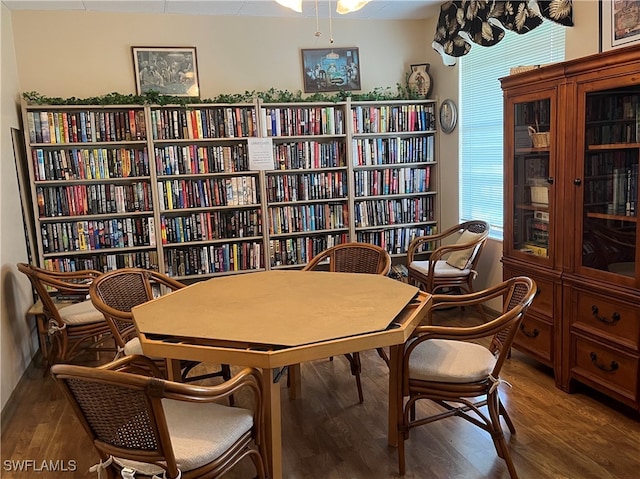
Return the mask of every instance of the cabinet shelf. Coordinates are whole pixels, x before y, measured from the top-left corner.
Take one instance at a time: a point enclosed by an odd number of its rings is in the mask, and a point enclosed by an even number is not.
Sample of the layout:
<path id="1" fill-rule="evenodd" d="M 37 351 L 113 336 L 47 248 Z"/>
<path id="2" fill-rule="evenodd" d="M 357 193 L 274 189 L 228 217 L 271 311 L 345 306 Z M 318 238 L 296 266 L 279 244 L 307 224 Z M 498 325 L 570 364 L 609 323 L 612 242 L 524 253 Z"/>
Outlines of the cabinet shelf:
<path id="1" fill-rule="evenodd" d="M 594 218 L 607 220 L 622 221 L 637 223 L 637 216 L 618 215 L 602 213 L 591 212 L 587 212 L 586 215 L 589 218 Z"/>
<path id="2" fill-rule="evenodd" d="M 600 144 L 593 144 L 587 145 L 586 152 L 592 151 L 615 150 L 636 149 L 640 149 L 640 143 L 626 143 L 620 142 L 622 143 Z"/>

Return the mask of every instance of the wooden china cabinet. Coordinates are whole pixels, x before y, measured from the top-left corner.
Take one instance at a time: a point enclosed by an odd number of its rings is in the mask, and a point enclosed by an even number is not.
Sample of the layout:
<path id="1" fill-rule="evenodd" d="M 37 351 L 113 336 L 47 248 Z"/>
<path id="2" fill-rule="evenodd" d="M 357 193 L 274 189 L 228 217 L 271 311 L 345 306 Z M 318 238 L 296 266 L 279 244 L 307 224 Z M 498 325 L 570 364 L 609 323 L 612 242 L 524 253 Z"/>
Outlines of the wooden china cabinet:
<path id="1" fill-rule="evenodd" d="M 504 153 L 505 163 L 505 228 L 503 266 L 505 278 L 522 274 L 530 276 L 538 283 L 539 293 L 516 338 L 515 346 L 553 369 L 557 387 L 570 392 L 578 381 L 640 411 L 640 237 L 637 233 L 640 144 L 640 48 L 630 47 L 552 65 L 503 78 L 505 117 Z"/>

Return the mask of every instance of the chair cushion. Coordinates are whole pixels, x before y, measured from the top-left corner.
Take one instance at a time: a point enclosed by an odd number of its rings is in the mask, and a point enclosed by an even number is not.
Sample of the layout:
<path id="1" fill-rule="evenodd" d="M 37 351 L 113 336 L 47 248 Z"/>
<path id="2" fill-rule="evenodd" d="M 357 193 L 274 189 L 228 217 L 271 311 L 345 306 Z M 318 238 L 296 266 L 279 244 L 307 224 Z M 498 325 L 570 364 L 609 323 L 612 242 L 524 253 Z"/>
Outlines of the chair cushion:
<path id="1" fill-rule="evenodd" d="M 142 355 L 144 354 L 141 346 L 140 339 L 136 337 L 126 342 L 124 348 L 124 354 L 128 356 L 131 355 Z"/>
<path id="2" fill-rule="evenodd" d="M 461 270 L 450 265 L 444 260 L 438 260 L 435 264 L 435 277 L 457 277 L 469 275 L 471 272 L 470 268 Z M 421 273 L 427 277 L 429 274 L 429 261 L 414 261 L 410 263 L 409 268 Z"/>
<path id="3" fill-rule="evenodd" d="M 182 472 L 190 471 L 208 464 L 220 456 L 226 451 L 243 435 L 253 427 L 253 419 L 252 412 L 244 408 L 226 406 L 214 403 L 193 403 L 168 399 L 162 401 L 178 467 Z M 142 474 L 150 475 L 162 473 L 163 469 L 150 464 L 113 457 L 120 466 L 131 468 Z"/>
<path id="4" fill-rule="evenodd" d="M 449 265 L 460 270 L 466 269 L 469 265 L 471 257 L 474 252 L 475 246 L 464 250 L 452 252 L 446 260 Z M 458 244 L 462 244 L 471 242 L 476 240 L 481 234 L 472 232 L 465 230 L 455 243 Z"/>
<path id="5" fill-rule="evenodd" d="M 75 303 L 58 309 L 58 312 L 62 321 L 66 324 L 74 325 L 94 323 L 101 321 L 105 321 L 103 314 L 95 308 L 90 300 Z"/>
<path id="6" fill-rule="evenodd" d="M 478 344 L 461 341 L 437 339 L 431 339 L 423 342 L 414 349 L 409 359 L 409 378 L 435 382 L 456 383 L 470 383 L 485 380 L 494 368 L 496 359 L 488 349 Z"/>

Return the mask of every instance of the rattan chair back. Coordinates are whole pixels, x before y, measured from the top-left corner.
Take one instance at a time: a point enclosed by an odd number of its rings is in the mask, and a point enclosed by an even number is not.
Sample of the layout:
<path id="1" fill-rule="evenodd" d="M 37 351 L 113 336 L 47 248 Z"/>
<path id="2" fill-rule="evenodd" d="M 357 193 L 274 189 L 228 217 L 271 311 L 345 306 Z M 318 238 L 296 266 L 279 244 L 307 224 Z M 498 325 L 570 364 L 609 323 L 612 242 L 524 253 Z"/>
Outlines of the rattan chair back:
<path id="1" fill-rule="evenodd" d="M 105 346 L 105 342 L 111 339 L 110 326 L 102 319 L 87 323 L 64 323 L 59 309 L 74 303 L 87 301 L 91 283 L 103 274 L 96 270 L 82 270 L 74 272 L 61 272 L 51 271 L 26 263 L 17 263 L 17 269 L 28 277 L 42 305 L 43 314 L 39 319 L 38 330 L 40 334 L 42 353 L 48 366 L 58 361 L 67 362 L 71 361 L 79 355 L 89 351 L 114 350 L 111 346 Z"/>

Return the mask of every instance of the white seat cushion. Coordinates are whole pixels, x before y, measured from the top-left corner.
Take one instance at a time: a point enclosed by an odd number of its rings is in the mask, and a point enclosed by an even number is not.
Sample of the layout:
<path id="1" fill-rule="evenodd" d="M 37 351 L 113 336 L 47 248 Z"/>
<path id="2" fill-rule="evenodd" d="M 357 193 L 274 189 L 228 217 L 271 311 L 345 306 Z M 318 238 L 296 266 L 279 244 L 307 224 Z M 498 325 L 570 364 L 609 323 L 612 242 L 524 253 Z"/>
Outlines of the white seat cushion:
<path id="1" fill-rule="evenodd" d="M 144 354 L 141 346 L 140 339 L 136 337 L 126 342 L 124 348 L 124 353 L 126 356 L 133 355 L 142 355 Z"/>
<path id="2" fill-rule="evenodd" d="M 435 262 L 435 276 L 440 277 L 457 277 L 471 274 L 471 269 L 465 269 L 461 270 L 450 265 L 444 260 L 440 260 Z M 429 275 L 429 261 L 412 261 L 409 267 L 425 275 Z"/>
<path id="3" fill-rule="evenodd" d="M 162 401 L 178 467 L 183 472 L 192 470 L 205 465 L 216 459 L 222 454 L 236 441 L 253 427 L 253 417 L 251 411 L 241 408 L 212 403 L 200 404 L 166 399 Z M 162 469 L 154 465 L 117 458 L 113 459 L 122 466 L 129 467 L 143 474 L 150 475 L 162 473 Z"/>
<path id="4" fill-rule="evenodd" d="M 486 379 L 494 367 L 496 359 L 488 349 L 478 344 L 460 341 L 438 339 L 424 340 L 413 351 L 409 359 L 409 378 L 435 382 L 456 383 L 468 383 L 480 381 Z"/>
<path id="5" fill-rule="evenodd" d="M 80 302 L 59 308 L 58 311 L 62 321 L 66 324 L 75 325 L 95 323 L 101 321 L 105 321 L 103 314 L 95 308 L 90 300 Z"/>

